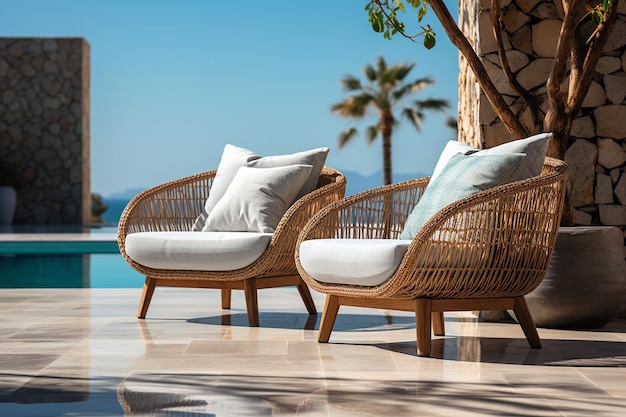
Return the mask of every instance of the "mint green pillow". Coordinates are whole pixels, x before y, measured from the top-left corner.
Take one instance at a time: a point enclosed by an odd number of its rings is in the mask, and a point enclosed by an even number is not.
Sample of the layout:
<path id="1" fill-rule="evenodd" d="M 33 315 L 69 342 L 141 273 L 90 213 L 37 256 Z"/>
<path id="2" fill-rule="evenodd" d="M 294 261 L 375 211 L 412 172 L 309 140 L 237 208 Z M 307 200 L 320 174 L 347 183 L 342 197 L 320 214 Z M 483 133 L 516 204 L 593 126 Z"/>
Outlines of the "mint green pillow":
<path id="1" fill-rule="evenodd" d="M 413 239 L 424 224 L 441 209 L 454 202 L 477 192 L 514 181 L 520 168 L 523 158 L 527 155 L 520 153 L 516 153 L 497 155 L 474 156 L 459 154 L 453 156 L 434 180 L 429 183 L 422 197 L 409 216 L 400 237 L 402 239 Z"/>

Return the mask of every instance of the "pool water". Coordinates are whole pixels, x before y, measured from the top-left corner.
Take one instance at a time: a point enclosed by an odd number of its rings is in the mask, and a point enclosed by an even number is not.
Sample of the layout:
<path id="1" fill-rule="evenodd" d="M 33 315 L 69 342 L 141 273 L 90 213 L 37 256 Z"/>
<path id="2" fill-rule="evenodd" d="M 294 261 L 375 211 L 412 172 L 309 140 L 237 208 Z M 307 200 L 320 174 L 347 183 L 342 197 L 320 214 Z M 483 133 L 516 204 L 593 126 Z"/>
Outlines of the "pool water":
<path id="1" fill-rule="evenodd" d="M 22 255 L 4 254 L 0 255 L 0 288 L 142 288 L 145 277 L 130 267 L 119 253 L 115 254 L 34 254 Z"/>
<path id="2" fill-rule="evenodd" d="M 119 252 L 116 235 L 117 228 L 113 226 L 96 228 L 79 226 L 13 226 L 6 229 L 0 229 L 0 288 L 142 288 L 145 277 L 130 267 Z"/>

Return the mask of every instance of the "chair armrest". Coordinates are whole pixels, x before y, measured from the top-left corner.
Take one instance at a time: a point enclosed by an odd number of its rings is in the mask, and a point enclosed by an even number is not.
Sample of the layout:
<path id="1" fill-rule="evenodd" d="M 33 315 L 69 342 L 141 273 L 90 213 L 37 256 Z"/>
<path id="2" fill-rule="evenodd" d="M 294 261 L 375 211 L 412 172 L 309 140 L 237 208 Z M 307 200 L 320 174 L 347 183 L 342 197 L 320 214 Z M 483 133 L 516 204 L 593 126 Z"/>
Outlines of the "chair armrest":
<path id="1" fill-rule="evenodd" d="M 186 231 L 190 230 L 197 216 L 202 212 L 204 204 L 208 196 L 216 171 L 214 170 L 178 179 L 146 190 L 134 197 L 128 204 L 121 215 L 118 225 L 118 243 L 123 251 L 126 234 L 149 231 Z"/>

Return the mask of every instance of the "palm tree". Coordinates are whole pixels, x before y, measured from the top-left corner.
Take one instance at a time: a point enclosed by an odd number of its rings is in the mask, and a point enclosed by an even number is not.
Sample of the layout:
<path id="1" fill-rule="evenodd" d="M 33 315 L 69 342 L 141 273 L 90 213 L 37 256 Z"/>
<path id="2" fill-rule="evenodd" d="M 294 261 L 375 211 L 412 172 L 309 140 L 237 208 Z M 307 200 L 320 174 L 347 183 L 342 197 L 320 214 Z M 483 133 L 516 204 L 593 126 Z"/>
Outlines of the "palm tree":
<path id="1" fill-rule="evenodd" d="M 421 91 L 424 87 L 434 84 L 434 80 L 427 77 L 418 79 L 406 84 L 404 80 L 415 65 L 415 63 L 387 65 L 382 55 L 376 62 L 376 68 L 368 64 L 363 70 L 367 78 L 367 84 L 363 85 L 359 79 L 351 75 L 346 75 L 341 81 L 344 90 L 352 94 L 341 102 L 331 106 L 331 110 L 341 116 L 358 120 L 368 115 L 368 110 L 373 107 L 378 113 L 378 122 L 366 128 L 366 139 L 369 145 L 380 135 L 382 139 L 384 184 L 392 184 L 391 138 L 394 129 L 398 122 L 393 112 L 403 104 L 410 95 Z M 432 99 L 416 100 L 408 103 L 402 110 L 402 115 L 410 121 L 419 132 L 427 110 L 436 111 L 443 111 L 449 107 L 448 101 L 444 99 Z M 340 133 L 338 145 L 340 149 L 354 137 L 358 132 L 355 127 L 351 127 Z"/>

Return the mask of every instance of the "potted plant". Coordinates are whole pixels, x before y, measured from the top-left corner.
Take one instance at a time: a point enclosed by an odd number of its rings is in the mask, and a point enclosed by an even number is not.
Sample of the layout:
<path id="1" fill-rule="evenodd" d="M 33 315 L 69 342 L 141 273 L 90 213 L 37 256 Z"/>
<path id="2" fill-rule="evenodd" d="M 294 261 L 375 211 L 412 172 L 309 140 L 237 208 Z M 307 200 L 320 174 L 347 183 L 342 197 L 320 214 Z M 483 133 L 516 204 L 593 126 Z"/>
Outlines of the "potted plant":
<path id="1" fill-rule="evenodd" d="M 17 198 L 16 188 L 17 180 L 17 176 L 14 170 L 8 166 L 4 165 L 0 167 L 0 226 L 12 224 L 16 206 Z"/>

